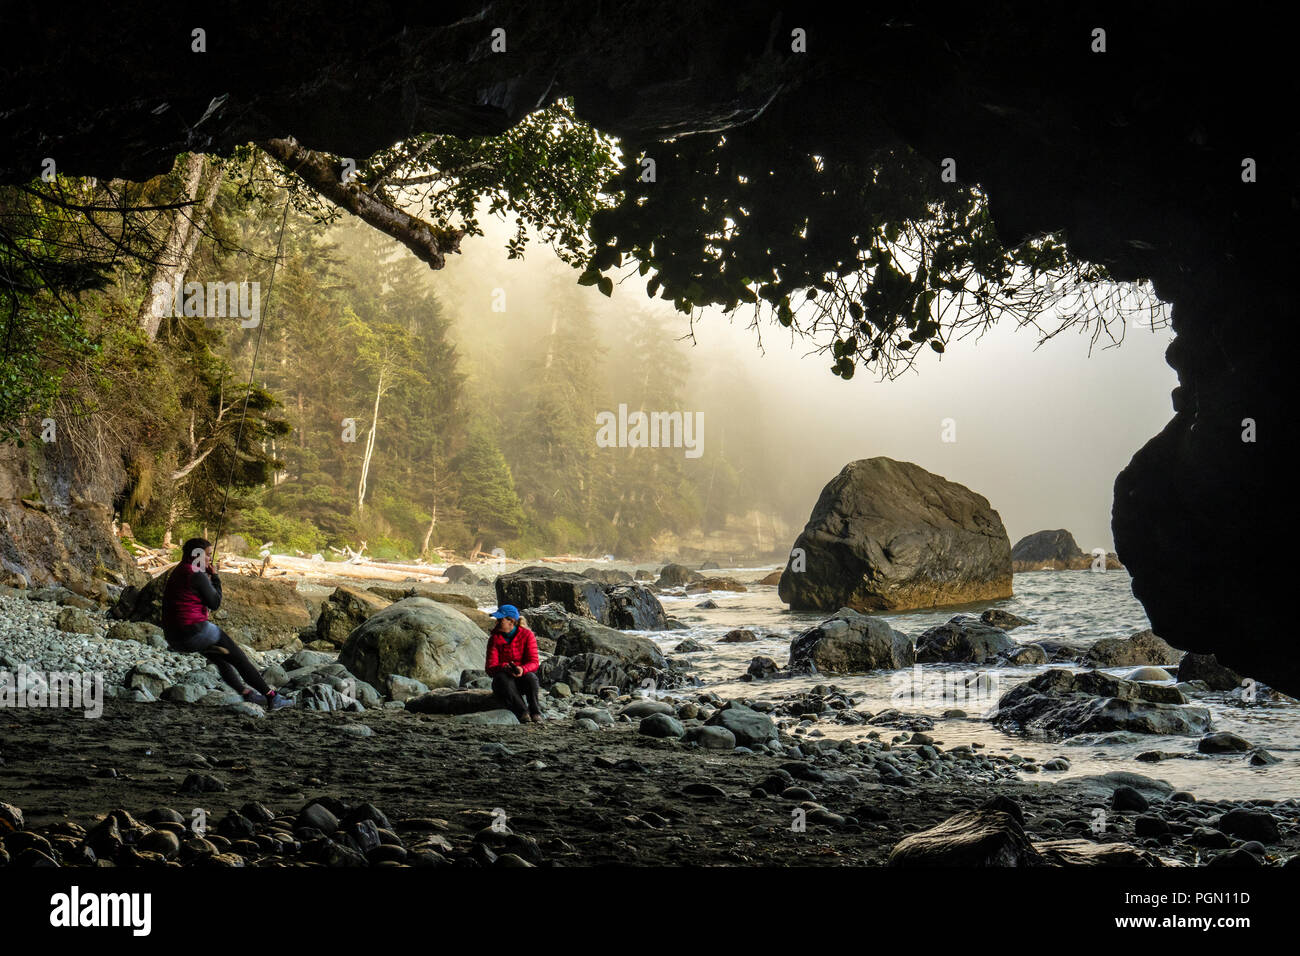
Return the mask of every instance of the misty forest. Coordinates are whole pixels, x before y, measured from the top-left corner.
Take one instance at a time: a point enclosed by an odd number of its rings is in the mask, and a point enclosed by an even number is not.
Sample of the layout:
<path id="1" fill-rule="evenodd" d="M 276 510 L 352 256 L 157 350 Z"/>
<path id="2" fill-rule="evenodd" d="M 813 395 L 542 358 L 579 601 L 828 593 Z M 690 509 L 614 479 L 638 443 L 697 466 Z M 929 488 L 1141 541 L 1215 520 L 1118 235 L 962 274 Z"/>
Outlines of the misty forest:
<path id="1" fill-rule="evenodd" d="M 462 142 L 439 136 L 409 147 L 412 156 L 376 157 L 366 189 L 418 203 L 482 243 L 480 218 L 508 216 L 511 226 L 501 258 L 530 256 L 542 264 L 505 289 L 490 274 L 447 281 L 402 246 L 292 181 L 269 155 L 251 148 L 229 161 L 183 154 L 171 173 L 139 185 L 57 178 L 3 191 L 6 267 L 31 281 L 9 286 L 2 418 L 7 441 L 37 440 L 47 416 L 59 422 L 69 443 L 124 464 L 130 475 L 118 511 L 138 542 L 158 548 L 217 527 L 222 508 L 236 549 L 265 545 L 309 554 L 363 547 L 371 557 L 414 559 L 444 553 L 648 553 L 656 537 L 773 513 L 771 457 L 751 410 L 754 385 L 724 363 L 701 369 L 669 311 L 626 295 L 617 310 L 569 266 L 589 243 L 583 229 L 602 201 L 596 187 L 616 171 L 612 143 L 557 109 L 496 140 Z M 616 458 L 595 445 L 596 413 L 607 408 L 685 410 L 688 384 L 692 410 L 715 428 L 713 454 L 705 461 L 658 449 Z M 206 289 L 235 281 L 259 284 L 262 322 L 242 319 L 233 300 L 208 313 Z M 258 367 L 250 390 L 246 379 L 256 350 Z"/>

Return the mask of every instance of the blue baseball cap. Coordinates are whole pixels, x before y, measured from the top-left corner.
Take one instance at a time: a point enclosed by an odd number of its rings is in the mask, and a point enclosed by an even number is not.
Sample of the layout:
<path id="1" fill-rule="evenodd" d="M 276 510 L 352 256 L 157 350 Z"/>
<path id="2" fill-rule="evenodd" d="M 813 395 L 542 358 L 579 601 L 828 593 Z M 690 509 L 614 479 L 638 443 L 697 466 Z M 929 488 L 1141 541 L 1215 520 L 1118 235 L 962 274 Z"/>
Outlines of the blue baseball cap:
<path id="1" fill-rule="evenodd" d="M 508 619 L 517 620 L 521 617 L 518 609 L 512 605 L 506 604 L 500 606 L 497 611 L 488 616 L 497 619 Z"/>

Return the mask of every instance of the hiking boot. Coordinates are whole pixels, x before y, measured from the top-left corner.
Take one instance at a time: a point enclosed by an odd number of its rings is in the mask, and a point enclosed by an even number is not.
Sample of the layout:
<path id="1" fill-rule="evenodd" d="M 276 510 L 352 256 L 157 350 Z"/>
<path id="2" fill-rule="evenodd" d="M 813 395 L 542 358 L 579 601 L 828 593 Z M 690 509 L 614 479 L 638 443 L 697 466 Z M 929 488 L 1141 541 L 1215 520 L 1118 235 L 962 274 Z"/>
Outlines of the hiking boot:
<path id="1" fill-rule="evenodd" d="M 274 710 L 295 706 L 295 701 L 287 697 L 280 693 L 276 692 L 271 696 L 269 709 Z"/>
<path id="2" fill-rule="evenodd" d="M 248 689 L 243 692 L 244 700 L 262 707 L 266 709 L 269 705 L 268 697 L 252 689 Z"/>
<path id="3" fill-rule="evenodd" d="M 533 723 L 539 724 L 544 722 L 545 718 L 539 713 L 534 713 L 529 715 L 529 720 Z"/>

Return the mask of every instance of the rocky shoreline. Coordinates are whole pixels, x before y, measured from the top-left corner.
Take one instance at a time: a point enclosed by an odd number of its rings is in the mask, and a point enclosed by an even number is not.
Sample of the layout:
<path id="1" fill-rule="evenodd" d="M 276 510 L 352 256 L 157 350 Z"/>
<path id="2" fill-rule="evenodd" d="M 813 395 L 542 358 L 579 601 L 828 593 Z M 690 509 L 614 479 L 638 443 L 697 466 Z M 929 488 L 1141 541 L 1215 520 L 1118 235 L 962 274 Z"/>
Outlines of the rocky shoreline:
<path id="1" fill-rule="evenodd" d="M 482 676 L 468 669 L 456 686 L 433 687 L 401 674 L 366 682 L 322 649 L 251 651 L 271 681 L 296 693 L 300 707 L 271 715 L 225 691 L 201 658 L 162 650 L 148 624 L 110 619 L 90 601 L 59 589 L 0 595 L 0 669 L 98 670 L 112 689 L 98 720 L 47 707 L 0 707 L 0 864 L 122 866 L 736 864 L 934 865 L 1281 865 L 1300 850 L 1300 800 L 1199 801 L 1159 780 L 1125 772 L 1046 783 L 1071 765 L 1065 756 L 1042 762 L 973 745 L 944 746 L 942 726 L 925 716 L 888 710 L 870 713 L 832 681 L 785 695 L 755 679 L 751 695 L 727 699 L 692 685 L 686 668 L 670 659 L 635 659 L 648 640 L 557 609 L 538 633 L 552 629 L 544 724 L 522 727 L 492 699 Z M 917 644 L 942 657 L 981 660 L 1008 650 L 969 620 Z M 1034 720 L 1057 687 L 1022 685 L 1016 717 Z M 643 673 L 682 679 L 653 698 L 636 693 Z M 803 647 L 810 661 L 827 635 L 825 624 Z M 979 627 L 1000 632 L 1016 622 L 990 615 Z M 451 607 L 418 596 L 391 607 Z M 1135 646 L 1122 641 L 1103 652 L 1120 661 Z M 903 653 L 894 635 L 879 634 L 887 655 Z M 633 602 L 605 613 L 643 613 Z M 850 739 L 827 730 L 855 729 Z"/>

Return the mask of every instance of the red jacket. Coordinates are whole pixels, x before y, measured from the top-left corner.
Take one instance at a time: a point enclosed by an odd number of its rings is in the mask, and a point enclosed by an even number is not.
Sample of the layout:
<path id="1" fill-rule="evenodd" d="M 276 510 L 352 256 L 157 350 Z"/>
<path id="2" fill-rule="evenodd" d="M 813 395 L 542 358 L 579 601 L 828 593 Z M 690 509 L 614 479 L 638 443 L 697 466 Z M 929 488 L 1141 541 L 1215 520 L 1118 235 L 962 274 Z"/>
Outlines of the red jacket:
<path id="1" fill-rule="evenodd" d="M 519 664 L 525 674 L 538 670 L 539 664 L 538 648 L 535 634 L 530 629 L 518 624 L 510 639 L 495 631 L 488 638 L 488 643 L 485 668 L 486 673 L 491 676 L 510 673 L 509 667 L 513 664 Z"/>

